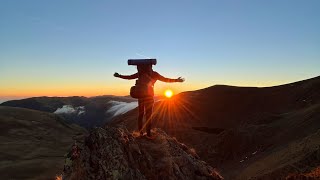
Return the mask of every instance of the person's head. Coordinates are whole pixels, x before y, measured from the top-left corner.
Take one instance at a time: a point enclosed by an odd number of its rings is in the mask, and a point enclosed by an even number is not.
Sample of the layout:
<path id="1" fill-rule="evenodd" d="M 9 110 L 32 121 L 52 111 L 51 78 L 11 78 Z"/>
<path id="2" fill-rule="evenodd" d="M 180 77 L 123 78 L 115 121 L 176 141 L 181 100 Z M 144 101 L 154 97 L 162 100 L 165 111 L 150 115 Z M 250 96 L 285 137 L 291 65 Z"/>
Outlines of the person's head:
<path id="1" fill-rule="evenodd" d="M 137 67 L 138 73 L 142 74 L 146 73 L 149 74 L 153 71 L 152 66 L 152 64 L 148 64 L 144 65 L 137 65 Z"/>

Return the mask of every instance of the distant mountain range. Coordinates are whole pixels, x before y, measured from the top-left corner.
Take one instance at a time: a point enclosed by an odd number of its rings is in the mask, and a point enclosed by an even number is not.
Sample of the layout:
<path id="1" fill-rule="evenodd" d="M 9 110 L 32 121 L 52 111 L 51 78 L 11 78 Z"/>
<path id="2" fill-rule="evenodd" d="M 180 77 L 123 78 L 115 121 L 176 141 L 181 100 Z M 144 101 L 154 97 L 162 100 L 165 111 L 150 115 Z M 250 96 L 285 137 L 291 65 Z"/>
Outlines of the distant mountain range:
<path id="1" fill-rule="evenodd" d="M 19 100 L 15 100 L 3 102 L 0 106 L 5 106 L 26 108 L 36 110 L 57 114 L 62 117 L 68 122 L 77 124 L 88 129 L 92 128 L 96 126 L 100 126 L 111 120 L 115 116 L 120 115 L 138 106 L 136 100 L 129 97 L 109 96 L 104 96 L 90 97 L 92 98 L 73 96 L 75 97 L 36 97 Z"/>
<path id="2" fill-rule="evenodd" d="M 169 100 L 164 100 L 156 103 L 153 126 L 161 128 L 170 135 L 185 143 L 190 147 L 194 147 L 199 155 L 211 165 L 221 170 L 223 176 L 227 179 L 242 179 L 259 178 L 266 179 L 285 178 L 291 174 L 307 173 L 320 166 L 320 119 L 320 76 L 315 78 L 279 86 L 262 88 L 250 87 L 239 87 L 218 85 L 195 91 L 185 92 L 178 95 Z M 110 123 L 114 126 L 125 126 L 131 130 L 137 130 L 137 109 L 117 117 Z"/>

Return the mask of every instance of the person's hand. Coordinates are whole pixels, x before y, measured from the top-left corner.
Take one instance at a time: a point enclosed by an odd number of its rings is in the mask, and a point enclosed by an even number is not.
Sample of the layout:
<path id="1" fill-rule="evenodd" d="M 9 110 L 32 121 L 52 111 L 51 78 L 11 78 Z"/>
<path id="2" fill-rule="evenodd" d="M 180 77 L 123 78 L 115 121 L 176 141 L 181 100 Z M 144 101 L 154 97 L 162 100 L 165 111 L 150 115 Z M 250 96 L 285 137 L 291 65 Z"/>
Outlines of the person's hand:
<path id="1" fill-rule="evenodd" d="M 177 79 L 177 82 L 184 82 L 186 80 L 184 78 L 180 77 Z"/>
<path id="2" fill-rule="evenodd" d="M 114 72 L 114 77 L 120 77 L 120 74 L 116 72 L 115 74 Z"/>

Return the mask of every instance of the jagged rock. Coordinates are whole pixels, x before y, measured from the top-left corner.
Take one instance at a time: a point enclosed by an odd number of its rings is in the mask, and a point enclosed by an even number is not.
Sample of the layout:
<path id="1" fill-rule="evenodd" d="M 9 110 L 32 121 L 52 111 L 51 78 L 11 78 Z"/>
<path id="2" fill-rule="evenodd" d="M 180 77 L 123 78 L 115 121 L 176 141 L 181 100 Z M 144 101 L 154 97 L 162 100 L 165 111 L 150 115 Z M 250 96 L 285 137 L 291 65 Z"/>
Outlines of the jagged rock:
<path id="1" fill-rule="evenodd" d="M 130 179 L 134 180 L 153 179 L 204 179 L 223 179 L 214 169 L 203 161 L 199 160 L 198 156 L 193 149 L 189 149 L 186 145 L 179 143 L 175 138 L 169 137 L 166 133 L 159 129 L 153 129 L 154 139 L 149 139 L 143 136 L 136 137 L 125 129 L 109 127 L 105 129 L 99 128 L 94 129 L 86 139 L 79 158 L 74 160 L 70 171 L 64 174 L 64 179 L 75 179 L 79 180 L 96 179 Z"/>

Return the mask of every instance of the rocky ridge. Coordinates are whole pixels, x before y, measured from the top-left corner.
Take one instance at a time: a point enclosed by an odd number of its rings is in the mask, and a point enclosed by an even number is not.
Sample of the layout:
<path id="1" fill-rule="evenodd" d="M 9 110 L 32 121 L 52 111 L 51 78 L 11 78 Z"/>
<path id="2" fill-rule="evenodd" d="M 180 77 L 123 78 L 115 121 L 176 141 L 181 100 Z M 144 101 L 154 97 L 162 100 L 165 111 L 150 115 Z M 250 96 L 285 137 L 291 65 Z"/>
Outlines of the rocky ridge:
<path id="1" fill-rule="evenodd" d="M 215 170 L 205 162 L 200 160 L 194 149 L 192 149 L 172 138 L 160 129 L 152 129 L 154 136 L 151 140 L 145 136 L 138 136 L 138 133 L 131 133 L 124 128 L 107 127 L 106 129 L 100 128 L 94 129 L 86 139 L 79 156 L 74 159 L 72 165 L 69 170 L 64 173 L 63 179 L 114 179 L 136 179 L 140 180 L 145 179 L 204 179 L 223 179 Z"/>

